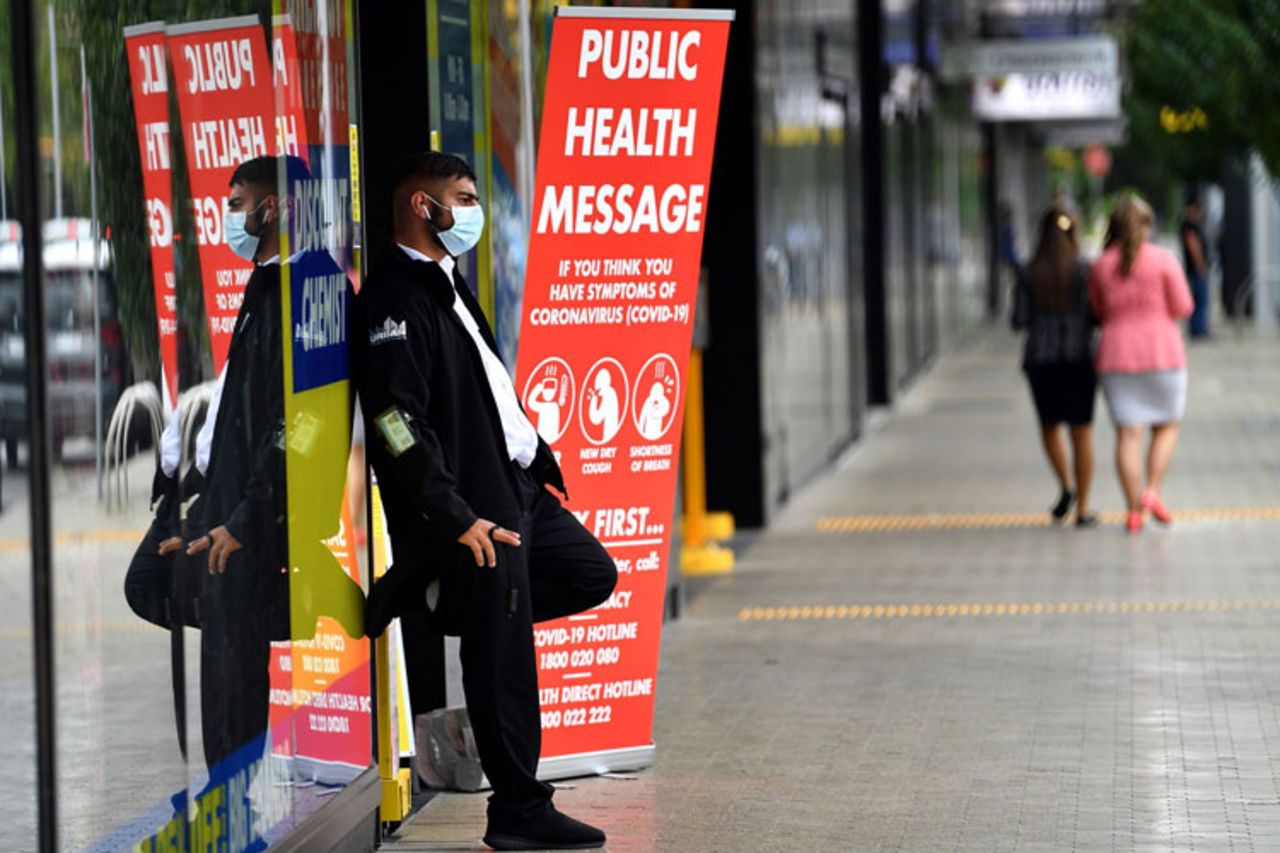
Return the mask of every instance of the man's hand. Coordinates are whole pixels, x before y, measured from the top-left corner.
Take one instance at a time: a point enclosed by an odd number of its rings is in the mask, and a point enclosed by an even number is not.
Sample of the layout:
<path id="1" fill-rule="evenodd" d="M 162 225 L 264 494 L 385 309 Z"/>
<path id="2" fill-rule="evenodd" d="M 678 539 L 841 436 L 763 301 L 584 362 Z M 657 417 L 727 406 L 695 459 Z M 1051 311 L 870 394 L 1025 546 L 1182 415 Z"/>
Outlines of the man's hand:
<path id="1" fill-rule="evenodd" d="M 166 556 L 177 551 L 183 547 L 183 540 L 177 536 L 165 539 L 159 543 L 158 550 L 159 555 Z"/>
<path id="2" fill-rule="evenodd" d="M 493 544 L 494 540 L 517 548 L 522 544 L 518 533 L 501 527 L 490 521 L 480 518 L 457 539 L 460 544 L 471 549 L 478 567 L 487 566 L 491 568 L 496 567 L 496 554 Z"/>
<path id="3" fill-rule="evenodd" d="M 187 550 L 187 554 L 192 556 L 209 549 L 208 570 L 210 574 L 225 573 L 227 563 L 231 554 L 243 547 L 241 543 L 231 535 L 225 526 L 218 526 L 205 535 L 192 542 Z"/>

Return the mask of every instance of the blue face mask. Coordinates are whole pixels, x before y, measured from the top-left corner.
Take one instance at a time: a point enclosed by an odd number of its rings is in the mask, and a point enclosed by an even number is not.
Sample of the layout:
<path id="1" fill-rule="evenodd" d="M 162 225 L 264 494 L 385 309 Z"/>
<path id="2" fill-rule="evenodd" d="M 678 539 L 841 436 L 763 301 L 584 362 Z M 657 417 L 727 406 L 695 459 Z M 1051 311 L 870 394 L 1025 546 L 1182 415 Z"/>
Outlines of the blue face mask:
<path id="1" fill-rule="evenodd" d="M 483 232 L 485 221 L 483 209 L 478 205 L 446 207 L 428 195 L 429 199 L 439 207 L 452 211 L 454 225 L 445 231 L 432 226 L 445 249 L 454 257 L 461 256 L 476 246 Z"/>
<path id="2" fill-rule="evenodd" d="M 237 255 L 245 260 L 252 261 L 256 254 L 260 236 L 248 233 L 245 227 L 247 217 L 249 212 L 241 211 L 229 212 L 224 214 L 224 236 L 226 244 Z M 265 199 L 250 212 L 258 212 Z"/>

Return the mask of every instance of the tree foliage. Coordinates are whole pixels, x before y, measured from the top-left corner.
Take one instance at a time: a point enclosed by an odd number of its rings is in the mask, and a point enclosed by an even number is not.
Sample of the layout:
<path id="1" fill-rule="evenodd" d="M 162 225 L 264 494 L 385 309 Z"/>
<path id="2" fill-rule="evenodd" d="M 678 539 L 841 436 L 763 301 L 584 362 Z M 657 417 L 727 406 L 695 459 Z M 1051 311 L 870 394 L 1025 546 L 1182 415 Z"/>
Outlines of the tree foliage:
<path id="1" fill-rule="evenodd" d="M 1130 125 L 1130 141 L 1121 158 L 1139 177 L 1154 178 L 1159 173 L 1189 181 L 1203 180 L 1218 174 L 1223 158 L 1257 151 L 1272 175 L 1280 176 L 1280 0 L 1145 0 L 1128 20 L 1126 43 L 1132 86 L 1125 103 Z M 1208 121 L 1202 126 L 1172 132 L 1161 123 L 1161 110 L 1167 108 L 1167 113 L 1186 115 L 1199 108 Z"/>

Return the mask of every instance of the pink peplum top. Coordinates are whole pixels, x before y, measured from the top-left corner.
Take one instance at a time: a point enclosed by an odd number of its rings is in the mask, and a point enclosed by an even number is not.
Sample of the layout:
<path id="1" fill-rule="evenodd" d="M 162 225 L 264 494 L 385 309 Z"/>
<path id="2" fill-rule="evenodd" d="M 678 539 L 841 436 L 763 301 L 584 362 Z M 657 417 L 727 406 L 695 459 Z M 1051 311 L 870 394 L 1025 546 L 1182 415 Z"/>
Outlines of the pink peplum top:
<path id="1" fill-rule="evenodd" d="M 1193 309 L 1193 301 L 1182 267 L 1172 252 L 1147 242 L 1140 247 L 1128 276 L 1121 276 L 1119 271 L 1120 253 L 1118 246 L 1107 249 L 1091 268 L 1088 281 L 1089 302 L 1101 326 L 1101 337 L 1095 360 L 1097 371 L 1129 373 L 1180 369 L 1186 366 L 1184 343 L 1177 321 L 1190 315 Z"/>

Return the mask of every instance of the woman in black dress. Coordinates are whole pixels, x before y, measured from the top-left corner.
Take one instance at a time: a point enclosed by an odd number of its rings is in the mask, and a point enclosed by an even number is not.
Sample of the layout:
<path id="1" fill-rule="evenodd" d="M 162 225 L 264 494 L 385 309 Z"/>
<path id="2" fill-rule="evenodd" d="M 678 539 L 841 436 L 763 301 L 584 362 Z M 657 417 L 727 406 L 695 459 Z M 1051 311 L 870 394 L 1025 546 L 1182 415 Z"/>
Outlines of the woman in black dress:
<path id="1" fill-rule="evenodd" d="M 1037 411 L 1044 449 L 1060 485 L 1060 496 L 1050 512 L 1054 521 L 1064 522 L 1074 507 L 1077 527 L 1091 527 L 1097 523 L 1097 515 L 1089 510 L 1088 500 L 1093 471 L 1092 421 L 1097 379 L 1092 360 L 1094 326 L 1087 294 L 1087 268 L 1079 259 L 1078 228 L 1073 216 L 1055 207 L 1043 216 L 1036 253 L 1017 280 L 1014 304 L 1014 328 L 1027 330 L 1023 364 Z M 1062 427 L 1068 426 L 1074 464 L 1070 471 Z"/>

